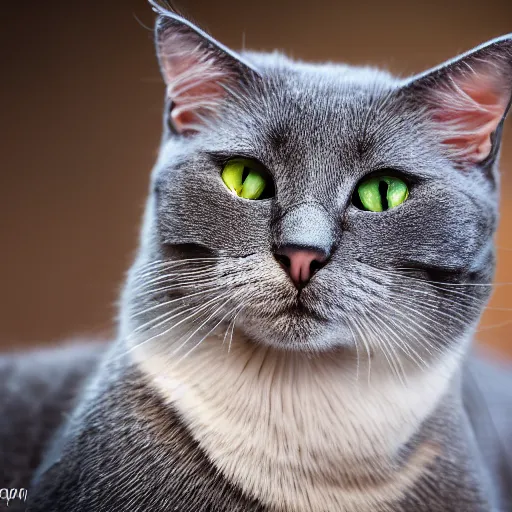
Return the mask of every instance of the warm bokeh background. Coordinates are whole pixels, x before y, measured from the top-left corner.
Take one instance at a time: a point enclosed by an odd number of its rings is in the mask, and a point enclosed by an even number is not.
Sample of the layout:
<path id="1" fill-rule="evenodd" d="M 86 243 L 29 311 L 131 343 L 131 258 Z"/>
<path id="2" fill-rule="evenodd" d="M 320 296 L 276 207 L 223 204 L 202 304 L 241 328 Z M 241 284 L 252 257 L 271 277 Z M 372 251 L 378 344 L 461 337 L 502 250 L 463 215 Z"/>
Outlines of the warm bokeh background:
<path id="1" fill-rule="evenodd" d="M 111 332 L 117 294 L 137 243 L 138 230 L 150 171 L 159 144 L 163 90 L 152 47 L 152 12 L 144 0 L 89 0 L 85 1 L 25 0 L 21 2 L 3 2 L 0 21 L 1 124 L 0 153 L 1 182 L 0 189 L 0 348 L 12 349 L 79 336 L 107 336 Z M 399 74 L 419 72 L 491 38 L 512 31 L 512 4 L 511 0 L 402 2 L 334 2 L 330 0 L 258 0 L 181 0 L 176 6 L 223 42 L 236 49 L 242 46 L 262 50 L 282 49 L 296 58 L 382 65 Z M 506 127 L 502 158 L 503 180 L 502 220 L 498 238 L 499 254 L 497 282 L 512 282 L 512 119 Z M 512 353 L 512 299 L 512 285 L 498 286 L 479 335 L 481 340 Z"/>

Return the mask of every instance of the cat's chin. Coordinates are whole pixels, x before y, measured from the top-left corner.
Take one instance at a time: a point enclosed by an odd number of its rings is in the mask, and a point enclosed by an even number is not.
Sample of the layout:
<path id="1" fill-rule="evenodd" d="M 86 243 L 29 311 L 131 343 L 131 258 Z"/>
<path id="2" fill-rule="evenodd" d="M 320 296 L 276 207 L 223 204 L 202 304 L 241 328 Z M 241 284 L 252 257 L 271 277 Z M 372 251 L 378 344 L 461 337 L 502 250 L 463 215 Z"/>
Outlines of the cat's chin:
<path id="1" fill-rule="evenodd" d="M 355 348 L 354 338 L 348 325 L 321 320 L 311 315 L 307 315 L 300 317 L 293 313 L 281 313 L 270 319 L 247 316 L 243 317 L 237 326 L 243 333 L 249 341 L 283 350 L 307 352 L 324 352 L 341 348 Z"/>

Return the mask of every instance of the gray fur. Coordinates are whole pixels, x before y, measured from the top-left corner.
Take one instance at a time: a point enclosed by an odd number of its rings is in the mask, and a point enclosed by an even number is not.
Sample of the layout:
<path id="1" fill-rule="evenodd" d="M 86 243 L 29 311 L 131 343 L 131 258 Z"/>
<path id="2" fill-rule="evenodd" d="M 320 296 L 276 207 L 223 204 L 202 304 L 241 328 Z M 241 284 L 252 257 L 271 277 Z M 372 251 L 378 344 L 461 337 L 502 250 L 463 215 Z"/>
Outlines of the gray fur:
<path id="1" fill-rule="evenodd" d="M 89 342 L 87 345 L 79 344 L 52 350 L 44 350 L 26 354 L 13 354 L 0 357 L 0 380 L 2 387 L 0 400 L 0 488 L 17 489 L 28 488 L 34 472 L 40 464 L 51 437 L 68 416 L 76 403 L 77 396 L 86 379 L 93 371 L 104 350 L 102 344 Z M 22 505 L 21 501 L 14 500 L 9 503 L 9 510 L 13 510 Z M 6 504 L 0 501 L 0 510 Z"/>
<path id="2" fill-rule="evenodd" d="M 29 495 L 31 511 L 94 510 L 265 511 L 265 506 L 227 480 L 201 450 L 174 409 L 161 400 L 129 356 L 131 336 L 139 329 L 146 340 L 170 326 L 144 328 L 171 308 L 161 309 L 169 299 L 195 310 L 211 301 L 218 310 L 196 334 L 199 340 L 229 312 L 224 328 L 240 305 L 240 327 L 249 338 L 277 349 L 308 353 L 355 349 L 354 323 L 377 322 L 375 312 L 381 312 L 399 337 L 407 338 L 413 350 L 399 353 L 405 364 L 428 362 L 448 350 L 467 350 L 463 341 L 471 337 L 489 296 L 494 267 L 493 237 L 497 222 L 498 187 L 497 166 L 501 125 L 494 135 L 492 155 L 482 164 L 462 171 L 443 150 L 427 109 L 429 91 L 443 82 L 448 71 L 462 65 L 458 61 L 406 82 L 379 70 L 329 64 L 315 65 L 292 61 L 280 55 L 245 54 L 243 62 L 175 16 L 164 14 L 160 21 L 159 39 L 175 29 L 190 38 L 190 48 L 203 44 L 237 77 L 220 113 L 197 134 L 177 135 L 169 115 L 169 101 L 161 152 L 153 172 L 140 248 L 123 293 L 118 338 L 84 391 L 70 419 L 64 423 L 37 474 Z M 503 415 L 503 407 L 511 408 L 512 373 L 489 370 L 468 356 L 449 392 L 397 458 L 397 466 L 403 465 L 416 446 L 427 441 L 440 447 L 442 455 L 413 490 L 392 508 L 397 511 L 465 511 L 512 510 L 510 453 L 500 448 L 512 444 L 512 415 Z M 396 209 L 376 214 L 356 209 L 351 200 L 355 185 L 369 172 L 387 168 L 402 172 L 410 181 L 410 198 Z M 220 177 L 221 165 L 231 156 L 251 157 L 262 163 L 273 176 L 277 195 L 269 200 L 247 201 L 229 194 Z M 272 254 L 283 244 L 318 248 L 331 258 L 299 294 L 291 284 L 273 279 L 279 267 Z M 474 58 L 491 59 L 512 78 L 512 41 L 509 36 L 464 58 L 468 66 Z M 155 262 L 183 260 L 173 282 L 156 280 Z M 7 463 L 18 479 L 28 479 L 36 464 L 24 463 L 21 470 L 12 469 L 18 450 Z M 68 412 L 77 391 L 70 390 L 59 411 Z M 36 462 L 49 436 L 36 435 Z M 0 421 L 7 444 L 15 432 Z M 1 409 L 8 410 L 18 394 L 13 391 Z M 42 396 L 41 404 L 52 404 L 55 394 Z M 24 425 L 37 423 L 32 415 L 19 419 Z M 204 275 L 190 284 L 187 271 Z M 195 319 L 201 324 L 215 307 Z M 52 432 L 62 421 L 51 420 Z M 223 304 L 218 298 L 223 292 L 228 299 Z M 383 349 L 375 344 L 370 349 L 377 353 Z M 82 382 L 84 370 L 79 370 L 78 384 Z"/>

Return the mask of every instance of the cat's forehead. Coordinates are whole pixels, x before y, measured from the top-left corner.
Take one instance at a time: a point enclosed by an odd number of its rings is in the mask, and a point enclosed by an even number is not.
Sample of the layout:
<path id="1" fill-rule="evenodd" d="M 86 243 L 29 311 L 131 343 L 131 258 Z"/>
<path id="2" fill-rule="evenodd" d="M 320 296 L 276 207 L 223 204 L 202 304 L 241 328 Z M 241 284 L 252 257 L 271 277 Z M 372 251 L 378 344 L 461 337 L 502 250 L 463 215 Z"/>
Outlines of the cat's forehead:
<path id="1" fill-rule="evenodd" d="M 258 68 L 263 76 L 266 91 L 286 104 L 286 99 L 291 105 L 296 104 L 310 109 L 311 112 L 317 111 L 321 112 L 329 109 L 351 104 L 360 105 L 368 101 L 380 97 L 397 88 L 399 80 L 387 72 L 376 68 L 327 63 L 318 64 L 293 61 L 277 53 L 269 54 L 249 53 L 249 57 Z"/>
<path id="2" fill-rule="evenodd" d="M 251 54 L 247 55 L 263 75 L 263 88 L 260 94 L 249 95 L 249 108 L 245 110 L 243 121 L 237 120 L 242 125 L 233 139 L 279 160 L 285 155 L 288 162 L 304 165 L 306 159 L 315 165 L 318 160 L 327 161 L 342 160 L 346 161 L 361 157 L 363 153 L 376 166 L 396 163 L 389 159 L 406 158 L 406 150 L 420 142 L 412 129 L 413 121 L 398 94 L 400 81 L 388 73 L 377 69 L 333 64 L 313 64 L 291 61 L 279 54 Z"/>
<path id="3" fill-rule="evenodd" d="M 369 66 L 355 66 L 329 62 L 319 63 L 305 62 L 298 60 L 292 60 L 283 54 L 276 52 L 271 53 L 245 52 L 244 57 L 251 61 L 258 70 L 265 76 L 280 75 L 296 82 L 297 84 L 301 82 L 305 85 L 310 84 L 325 84 L 331 81 L 337 84 L 358 85 L 364 86 L 376 81 L 382 85 L 394 85 L 400 81 L 387 71 Z"/>
<path id="4" fill-rule="evenodd" d="M 391 97 L 399 87 L 399 80 L 388 73 L 374 68 L 332 64 L 312 64 L 292 61 L 279 54 L 248 54 L 262 74 L 264 84 L 261 98 L 257 95 L 251 99 L 262 104 L 253 106 L 255 112 L 259 111 L 260 117 L 273 132 L 280 131 L 292 138 L 303 137 L 325 138 L 329 144 L 342 133 L 353 135 L 366 123 L 374 121 L 379 122 L 379 112 L 384 119 L 392 112 L 399 116 L 400 105 L 395 103 Z M 370 109 L 373 114 L 371 118 L 366 117 Z"/>

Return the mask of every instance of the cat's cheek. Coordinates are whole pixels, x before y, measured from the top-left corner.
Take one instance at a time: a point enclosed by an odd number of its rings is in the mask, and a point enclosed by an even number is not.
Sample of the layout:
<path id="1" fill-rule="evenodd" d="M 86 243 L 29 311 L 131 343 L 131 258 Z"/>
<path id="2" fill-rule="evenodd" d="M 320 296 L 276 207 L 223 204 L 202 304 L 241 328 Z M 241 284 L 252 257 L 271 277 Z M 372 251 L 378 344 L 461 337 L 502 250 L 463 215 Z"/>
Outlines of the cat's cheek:
<path id="1" fill-rule="evenodd" d="M 269 205 L 254 204 L 248 200 L 232 197 L 227 190 L 223 190 L 219 193 L 212 194 L 197 187 L 195 193 L 188 192 L 183 196 L 163 197 L 159 205 L 156 221 L 160 239 L 162 243 L 173 244 L 196 243 L 216 252 L 222 251 L 233 257 L 239 257 L 270 251 L 270 210 Z"/>

